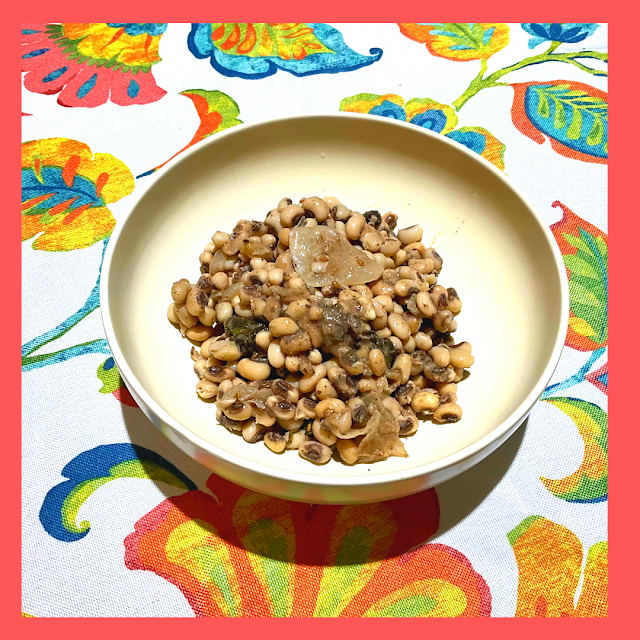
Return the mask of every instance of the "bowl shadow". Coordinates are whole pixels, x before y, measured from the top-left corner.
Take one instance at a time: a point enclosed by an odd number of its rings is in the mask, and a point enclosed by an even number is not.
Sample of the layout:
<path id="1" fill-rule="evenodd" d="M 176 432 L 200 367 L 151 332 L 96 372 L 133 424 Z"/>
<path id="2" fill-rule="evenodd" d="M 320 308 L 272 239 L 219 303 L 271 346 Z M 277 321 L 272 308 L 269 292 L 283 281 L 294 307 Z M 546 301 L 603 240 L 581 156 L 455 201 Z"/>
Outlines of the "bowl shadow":
<path id="1" fill-rule="evenodd" d="M 521 446 L 527 426 L 526 420 L 512 436 L 488 457 L 464 473 L 430 490 L 411 496 L 373 505 L 309 505 L 271 498 L 269 509 L 273 514 L 292 513 L 295 521 L 295 564 L 311 566 L 343 566 L 383 561 L 402 556 L 437 538 L 468 518 L 497 486 L 510 468 Z M 264 557 L 283 561 L 282 548 L 269 539 L 271 529 L 263 527 L 264 533 L 239 538 L 228 502 L 237 502 L 239 496 L 261 495 L 238 487 L 214 475 L 206 468 L 189 457 L 157 430 L 140 410 L 122 405 L 122 412 L 131 443 L 151 449 L 168 460 L 194 481 L 200 490 L 199 500 L 189 500 L 187 494 L 176 495 L 176 488 L 154 480 L 159 491 L 189 520 L 202 520 L 203 500 L 210 500 L 204 511 L 215 521 L 215 531 L 227 544 Z M 332 533 L 339 516 L 349 521 L 352 531 L 359 529 L 366 539 L 365 529 L 373 530 L 371 516 L 375 507 L 379 507 L 378 512 L 390 513 L 395 524 L 389 529 L 387 544 L 372 545 L 369 553 L 364 559 L 356 546 L 348 553 L 328 554 Z M 326 544 L 307 544 L 315 540 L 324 540 Z M 221 502 L 216 495 L 224 497 Z"/>

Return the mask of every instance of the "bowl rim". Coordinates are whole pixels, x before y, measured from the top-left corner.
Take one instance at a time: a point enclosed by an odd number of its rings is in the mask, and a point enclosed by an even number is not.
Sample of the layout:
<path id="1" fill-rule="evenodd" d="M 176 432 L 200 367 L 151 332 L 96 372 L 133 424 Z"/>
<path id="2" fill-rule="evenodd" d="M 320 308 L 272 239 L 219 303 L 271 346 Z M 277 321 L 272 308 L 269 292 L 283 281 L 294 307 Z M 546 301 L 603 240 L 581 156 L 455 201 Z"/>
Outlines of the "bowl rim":
<path id="1" fill-rule="evenodd" d="M 334 113 L 313 113 L 267 119 L 227 129 L 187 149 L 153 174 L 145 185 L 135 189 L 127 211 L 118 221 L 107 245 L 102 265 L 100 283 L 100 309 L 107 341 L 122 377 L 151 412 L 193 446 L 231 465 L 274 479 L 322 487 L 374 486 L 426 476 L 460 464 L 475 457 L 494 443 L 509 435 L 514 426 L 522 423 L 544 391 L 558 364 L 568 329 L 569 297 L 566 273 L 560 250 L 550 229 L 541 215 L 519 188 L 501 171 L 487 160 L 465 146 L 440 134 L 412 124 L 380 116 L 347 112 Z M 249 460 L 205 440 L 180 423 L 157 404 L 132 372 L 116 338 L 111 318 L 108 292 L 112 262 L 116 246 L 138 204 L 165 174 L 185 162 L 195 153 L 228 137 L 240 135 L 245 131 L 288 121 L 318 119 L 366 119 L 381 126 L 405 128 L 417 135 L 425 135 L 453 148 L 488 170 L 519 198 L 542 230 L 553 255 L 561 290 L 561 314 L 552 352 L 542 374 L 524 399 L 515 410 L 486 435 L 456 452 L 434 461 L 408 469 L 385 472 L 370 476 L 324 476 L 280 469 Z"/>

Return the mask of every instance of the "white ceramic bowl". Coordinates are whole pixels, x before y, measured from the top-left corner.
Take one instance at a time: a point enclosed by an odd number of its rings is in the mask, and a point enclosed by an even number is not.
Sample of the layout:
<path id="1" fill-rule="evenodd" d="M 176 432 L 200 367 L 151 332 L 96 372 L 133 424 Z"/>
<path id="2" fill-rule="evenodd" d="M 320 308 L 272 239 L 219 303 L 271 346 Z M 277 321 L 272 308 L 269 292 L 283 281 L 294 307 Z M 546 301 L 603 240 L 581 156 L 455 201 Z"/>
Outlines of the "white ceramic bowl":
<path id="1" fill-rule="evenodd" d="M 558 361 L 566 333 L 568 306 L 565 271 L 555 240 L 539 214 L 497 168 L 459 144 L 419 127 L 379 117 L 342 114 L 294 117 L 232 128 L 196 145 L 138 187 L 130 215 L 118 224 L 107 248 L 102 274 L 101 305 L 106 335 L 121 375 L 146 416 L 176 445 L 217 474 L 247 488 L 278 497 L 304 502 L 344 504 L 387 500 L 417 492 L 443 482 L 476 464 L 503 443 L 521 424 L 547 384 Z M 276 456 L 261 443 L 251 445 L 216 423 L 214 406 L 197 398 L 189 344 L 166 319 L 171 284 L 182 277 L 199 278 L 198 256 L 216 230 L 230 231 L 238 219 L 261 219 L 283 197 L 299 198 L 310 195 L 335 195 L 354 210 L 395 211 L 399 216 L 399 228 L 419 222 L 425 230 L 423 241 L 434 245 L 444 260 L 440 283 L 457 288 L 463 302 L 456 337 L 472 342 L 475 361 L 470 377 L 459 386 L 458 401 L 465 413 L 459 423 L 442 425 L 423 423 L 415 435 L 404 441 L 409 456 L 368 465 L 347 466 L 333 460 L 323 466 L 313 466 L 292 450 Z"/>

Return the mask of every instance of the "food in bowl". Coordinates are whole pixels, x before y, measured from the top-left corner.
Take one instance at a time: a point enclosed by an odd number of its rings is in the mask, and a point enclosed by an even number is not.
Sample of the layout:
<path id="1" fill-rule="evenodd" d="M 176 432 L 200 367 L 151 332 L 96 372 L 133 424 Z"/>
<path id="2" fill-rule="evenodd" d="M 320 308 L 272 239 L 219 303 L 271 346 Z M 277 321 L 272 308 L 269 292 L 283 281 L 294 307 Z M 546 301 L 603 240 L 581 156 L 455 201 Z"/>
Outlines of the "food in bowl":
<path id="1" fill-rule="evenodd" d="M 218 422 L 250 443 L 261 441 L 274 453 L 296 448 L 301 457 L 316 464 L 325 464 L 335 455 L 347 464 L 379 462 L 393 456 L 408 457 L 401 439 L 417 432 L 420 418 L 442 423 L 459 421 L 463 412 L 457 401 L 457 387 L 474 361 L 470 344 L 453 339 L 462 302 L 456 290 L 437 284 L 443 261 L 434 248 L 423 245 L 421 226 L 414 225 L 395 232 L 398 215 L 371 210 L 362 214 L 345 206 L 335 197 L 305 197 L 296 205 L 286 197 L 261 221 L 240 220 L 230 234 L 218 230 L 199 257 L 201 275 L 194 285 L 186 278 L 173 283 L 168 318 L 184 336 L 199 345 L 190 349 L 197 377 L 196 392 L 201 399 L 215 403 Z"/>

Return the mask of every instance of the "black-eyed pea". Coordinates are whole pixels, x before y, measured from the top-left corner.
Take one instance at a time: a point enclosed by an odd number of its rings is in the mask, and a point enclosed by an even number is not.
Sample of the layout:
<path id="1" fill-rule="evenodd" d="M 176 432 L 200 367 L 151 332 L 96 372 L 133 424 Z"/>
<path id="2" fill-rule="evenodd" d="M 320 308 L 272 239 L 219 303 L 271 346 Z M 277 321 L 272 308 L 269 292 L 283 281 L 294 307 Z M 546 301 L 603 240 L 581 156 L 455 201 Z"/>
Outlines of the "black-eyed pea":
<path id="1" fill-rule="evenodd" d="M 208 251 L 205 251 L 200 254 L 199 259 L 201 265 L 208 268 L 213 258 L 213 253 L 212 253 Z"/>
<path id="2" fill-rule="evenodd" d="M 288 371 L 292 373 L 299 371 L 299 358 L 296 356 L 285 356 L 285 366 Z"/>
<path id="3" fill-rule="evenodd" d="M 339 349 L 338 358 L 339 362 L 343 369 L 345 369 L 348 374 L 353 375 L 361 375 L 364 369 L 364 363 L 362 360 L 357 354 L 355 350 L 347 347 Z"/>
<path id="4" fill-rule="evenodd" d="M 447 309 L 442 311 L 438 311 L 433 320 L 433 326 L 436 331 L 443 333 L 447 333 L 453 320 L 453 314 Z"/>
<path id="5" fill-rule="evenodd" d="M 393 335 L 392 334 L 389 338 L 393 345 L 396 352 L 401 352 L 403 348 L 403 343 L 397 336 Z"/>
<path id="6" fill-rule="evenodd" d="M 367 285 L 360 284 L 358 285 L 351 285 L 351 290 L 359 294 L 359 297 L 364 297 L 368 298 L 372 300 L 374 296 L 371 290 Z"/>
<path id="7" fill-rule="evenodd" d="M 434 270 L 434 262 L 429 258 L 421 258 L 419 259 L 412 259 L 408 264 L 416 273 L 424 275 L 429 274 Z"/>
<path id="8" fill-rule="evenodd" d="M 427 274 L 422 277 L 424 277 L 424 281 L 429 285 L 429 287 L 437 283 L 438 278 L 436 274 L 434 273 L 430 273 L 432 274 Z"/>
<path id="9" fill-rule="evenodd" d="M 375 379 L 369 378 L 360 378 L 357 383 L 358 387 L 358 392 L 361 394 L 372 393 L 377 390 L 377 384 Z"/>
<path id="10" fill-rule="evenodd" d="M 403 342 L 403 348 L 405 352 L 409 353 L 413 353 L 416 349 L 416 345 L 414 337 L 412 335 L 407 341 Z"/>
<path id="11" fill-rule="evenodd" d="M 414 334 L 418 332 L 421 326 L 421 319 L 410 313 L 406 311 L 403 315 L 405 321 L 409 327 L 412 334 Z"/>
<path id="12" fill-rule="evenodd" d="M 289 246 L 289 242 L 290 228 L 286 227 L 281 230 L 278 235 L 279 246 L 281 245 L 285 248 Z"/>
<path id="13" fill-rule="evenodd" d="M 295 419 L 315 419 L 316 417 L 315 410 L 316 402 L 309 397 L 299 398 L 296 409 Z"/>
<path id="14" fill-rule="evenodd" d="M 331 206 L 324 200 L 317 197 L 307 197 L 300 202 L 303 209 L 313 215 L 318 222 L 321 223 L 325 221 L 329 216 Z"/>
<path id="15" fill-rule="evenodd" d="M 347 464 L 355 464 L 359 457 L 357 453 L 358 445 L 353 440 L 341 439 L 337 441 L 336 446 L 338 452 L 342 460 Z"/>
<path id="16" fill-rule="evenodd" d="M 456 331 L 458 327 L 456 319 L 454 318 L 451 323 L 449 327 L 449 333 L 452 333 Z M 454 338 L 451 338 L 452 342 L 454 342 L 456 341 L 452 339 Z"/>
<path id="17" fill-rule="evenodd" d="M 249 443 L 256 443 L 263 439 L 265 430 L 268 428 L 255 422 L 256 421 L 251 420 L 245 424 L 242 428 L 242 436 L 245 441 Z"/>
<path id="18" fill-rule="evenodd" d="M 282 226 L 286 228 L 291 227 L 303 217 L 305 213 L 304 209 L 300 206 L 292 204 L 286 207 L 280 211 L 280 219 Z"/>
<path id="19" fill-rule="evenodd" d="M 196 284 L 196 287 L 201 290 L 206 294 L 209 295 L 213 288 L 213 279 L 209 272 L 201 275 Z"/>
<path id="20" fill-rule="evenodd" d="M 284 451 L 290 436 L 289 432 L 277 430 L 267 431 L 264 437 L 264 443 L 273 453 L 281 453 Z"/>
<path id="21" fill-rule="evenodd" d="M 391 331 L 388 326 L 377 331 L 379 337 L 382 338 L 390 338 L 392 335 Z"/>
<path id="22" fill-rule="evenodd" d="M 459 313 L 462 307 L 462 303 L 457 292 L 455 288 L 451 287 L 447 288 L 448 300 L 448 308 L 451 312 L 455 314 Z"/>
<path id="23" fill-rule="evenodd" d="M 201 342 L 211 337 L 213 332 L 212 326 L 206 326 L 202 324 L 197 324 L 191 327 L 190 327 L 185 330 L 185 336 L 189 339 L 197 342 Z"/>
<path id="24" fill-rule="evenodd" d="M 381 246 L 380 250 L 383 255 L 387 257 L 393 257 L 401 247 L 401 241 L 397 238 L 390 237 L 386 239 Z"/>
<path id="25" fill-rule="evenodd" d="M 442 345 L 434 346 L 429 352 L 429 354 L 433 360 L 437 367 L 448 367 L 450 360 L 450 353 L 448 349 Z"/>
<path id="26" fill-rule="evenodd" d="M 395 295 L 402 297 L 406 297 L 411 295 L 411 294 L 419 292 L 420 288 L 417 282 L 411 279 L 404 278 L 397 281 L 394 286 L 394 291 Z"/>
<path id="27" fill-rule="evenodd" d="M 459 383 L 458 382 L 462 381 L 462 380 L 464 376 L 464 368 L 454 368 L 454 373 L 453 382 Z"/>
<path id="28" fill-rule="evenodd" d="M 434 304 L 438 310 L 443 310 L 448 308 L 448 295 L 447 291 L 443 286 L 439 285 L 434 285 L 431 289 L 430 296 Z"/>
<path id="29" fill-rule="evenodd" d="M 282 396 L 274 395 L 267 398 L 267 407 L 275 416 L 279 420 L 283 420 L 288 421 L 296 419 L 296 405 L 286 400 Z"/>
<path id="30" fill-rule="evenodd" d="M 322 422 L 324 428 L 327 429 L 332 433 L 338 437 L 344 436 L 351 430 L 352 422 L 352 418 L 351 413 L 346 409 L 343 413 L 329 413 Z"/>
<path id="31" fill-rule="evenodd" d="M 331 208 L 340 204 L 342 204 L 340 200 L 335 196 L 323 196 L 322 200 L 327 203 L 330 208 Z"/>
<path id="32" fill-rule="evenodd" d="M 451 345 L 451 348 L 454 349 L 464 351 L 470 354 L 472 353 L 472 345 L 468 342 L 464 341 L 466 342 L 462 342 L 455 344 Z"/>
<path id="33" fill-rule="evenodd" d="M 395 396 L 397 401 L 402 405 L 410 405 L 413 398 L 418 391 L 418 387 L 410 380 L 397 388 Z"/>
<path id="34" fill-rule="evenodd" d="M 360 237 L 360 243 L 365 250 L 374 253 L 380 251 L 383 243 L 383 239 L 376 229 L 366 224 Z"/>
<path id="35" fill-rule="evenodd" d="M 322 318 L 323 314 L 322 310 L 320 306 L 314 304 L 309 307 L 309 319 L 314 322 L 319 320 Z"/>
<path id="36" fill-rule="evenodd" d="M 344 205 L 342 203 L 331 206 L 330 212 L 332 217 L 337 221 L 345 222 L 349 219 L 352 214 L 352 212 L 349 208 Z"/>
<path id="37" fill-rule="evenodd" d="M 383 353 L 380 349 L 372 349 L 369 354 L 369 364 L 374 375 L 379 376 L 383 375 L 386 370 L 386 364 L 385 357 Z"/>
<path id="38" fill-rule="evenodd" d="M 425 246 L 420 242 L 414 242 L 404 246 L 404 250 L 406 251 L 407 257 L 408 260 L 419 259 L 423 258 L 426 251 Z"/>
<path id="39" fill-rule="evenodd" d="M 204 291 L 203 291 L 197 287 L 193 286 L 187 295 L 185 302 L 186 310 L 193 316 L 197 317 L 206 306 L 207 308 L 208 298 Z"/>
<path id="40" fill-rule="evenodd" d="M 325 418 L 330 413 L 340 414 L 347 411 L 347 405 L 342 400 L 335 398 L 328 398 L 321 401 L 315 406 L 316 417 L 321 420 Z"/>
<path id="41" fill-rule="evenodd" d="M 322 378 L 317 384 L 315 390 L 316 395 L 319 400 L 323 400 L 329 398 L 335 398 L 339 396 L 335 388 L 327 378 Z"/>
<path id="42" fill-rule="evenodd" d="M 263 315 L 269 322 L 276 318 L 279 317 L 282 311 L 282 305 L 279 297 L 271 295 L 266 300 L 265 307 L 263 311 Z"/>
<path id="43" fill-rule="evenodd" d="M 387 313 L 393 312 L 393 300 L 391 296 L 392 295 L 382 294 L 376 296 L 373 300 L 374 306 L 378 305 L 382 307 Z"/>
<path id="44" fill-rule="evenodd" d="M 203 342 L 200 348 L 200 353 L 203 358 L 208 359 L 211 355 L 209 350 L 211 345 L 213 344 L 217 337 L 211 337 Z"/>
<path id="45" fill-rule="evenodd" d="M 268 330 L 264 330 L 258 332 L 255 337 L 255 342 L 257 346 L 265 351 L 267 351 L 272 339 L 271 340 L 271 335 Z"/>
<path id="46" fill-rule="evenodd" d="M 295 450 L 299 448 L 303 444 L 309 441 L 309 438 L 303 430 L 299 430 L 301 431 L 290 432 L 290 437 L 288 442 L 285 448 L 288 450 Z"/>
<path id="47" fill-rule="evenodd" d="M 431 337 L 421 331 L 420 331 L 415 334 L 414 338 L 415 342 L 417 348 L 424 351 L 428 351 L 432 348 L 433 344 Z"/>
<path id="48" fill-rule="evenodd" d="M 285 356 L 297 355 L 307 351 L 311 348 L 311 340 L 309 334 L 303 331 L 299 331 L 292 335 L 285 335 L 280 340 L 280 348 Z"/>
<path id="49" fill-rule="evenodd" d="M 312 375 L 304 376 L 300 379 L 298 386 L 299 392 L 303 394 L 311 393 L 316 387 L 319 381 L 326 377 L 327 373 L 327 368 L 323 363 L 314 366 Z"/>
<path id="50" fill-rule="evenodd" d="M 438 422 L 443 423 L 450 423 L 459 421 L 462 416 L 462 409 L 457 403 L 443 403 L 433 413 L 433 419 Z"/>
<path id="51" fill-rule="evenodd" d="M 198 320 L 199 318 L 200 323 L 208 327 L 212 327 L 216 319 L 216 315 L 214 309 L 208 306 L 205 306 L 198 315 Z"/>
<path id="52" fill-rule="evenodd" d="M 417 417 L 412 413 L 408 411 L 404 410 L 398 420 L 399 431 L 397 435 L 404 437 L 412 435 L 417 431 L 419 424 Z"/>
<path id="53" fill-rule="evenodd" d="M 234 305 L 234 313 L 239 316 L 245 318 L 249 318 L 253 317 L 253 313 L 251 309 L 250 305 L 242 304 L 238 304 Z"/>
<path id="54" fill-rule="evenodd" d="M 284 271 L 276 267 L 272 269 L 268 272 L 268 279 L 270 284 L 278 286 L 282 284 L 284 277 Z"/>
<path id="55" fill-rule="evenodd" d="M 230 319 L 233 314 L 233 306 L 228 302 L 224 301 L 218 303 L 215 307 L 216 316 L 219 322 L 223 323 Z"/>
<path id="56" fill-rule="evenodd" d="M 410 267 L 406 266 L 402 266 L 398 268 L 398 274 L 399 278 L 404 279 L 415 280 L 415 272 Z"/>
<path id="57" fill-rule="evenodd" d="M 209 351 L 210 355 L 220 360 L 231 362 L 239 360 L 242 354 L 236 345 L 230 340 L 218 340 L 209 345 Z"/>
<path id="58" fill-rule="evenodd" d="M 292 201 L 290 198 L 286 197 L 280 200 L 278 204 L 277 211 L 279 212 L 283 210 L 287 207 L 291 205 L 292 205 Z"/>
<path id="59" fill-rule="evenodd" d="M 334 445 L 336 443 L 337 437 L 324 425 L 322 420 L 317 419 L 312 422 L 312 432 L 317 441 L 322 444 L 328 446 Z"/>
<path id="60" fill-rule="evenodd" d="M 266 380 L 271 373 L 271 365 L 267 362 L 259 362 L 248 358 L 244 358 L 238 362 L 237 371 L 239 375 L 249 380 L 254 381 Z"/>
<path id="61" fill-rule="evenodd" d="M 278 337 L 292 335 L 298 332 L 299 328 L 296 322 L 290 318 L 286 317 L 280 317 L 273 320 L 269 323 L 269 331 L 274 337 Z"/>
<path id="62" fill-rule="evenodd" d="M 298 449 L 299 454 L 302 458 L 315 464 L 325 464 L 331 459 L 332 451 L 329 446 L 327 446 L 319 442 L 309 440 L 302 443 Z"/>
<path id="63" fill-rule="evenodd" d="M 273 250 L 277 243 L 277 238 L 271 233 L 265 233 L 261 238 L 261 242 L 270 249 Z"/>
<path id="64" fill-rule="evenodd" d="M 268 361 L 273 368 L 279 369 L 285 366 L 285 356 L 282 352 L 280 345 L 279 340 L 275 340 L 268 345 L 267 352 Z"/>
<path id="65" fill-rule="evenodd" d="M 468 368 L 473 365 L 475 360 L 473 355 L 467 352 L 460 349 L 450 349 L 451 362 L 455 368 Z"/>
<path id="66" fill-rule="evenodd" d="M 411 403 L 411 409 L 416 413 L 431 413 L 439 408 L 439 395 L 435 390 L 429 389 L 421 390 L 413 396 Z"/>
<path id="67" fill-rule="evenodd" d="M 408 325 L 400 313 L 392 312 L 388 317 L 388 325 L 393 334 L 402 341 L 407 340 L 411 335 L 411 331 Z"/>
<path id="68" fill-rule="evenodd" d="M 353 242 L 359 239 L 364 228 L 366 223 L 366 221 L 364 217 L 361 213 L 355 212 L 349 218 L 346 224 L 346 234 L 348 239 Z"/>
<path id="69" fill-rule="evenodd" d="M 411 374 L 412 364 L 411 356 L 405 353 L 397 356 L 392 367 L 400 372 L 399 383 L 404 384 L 408 381 Z"/>
<path id="70" fill-rule="evenodd" d="M 287 315 L 291 318 L 295 320 L 304 317 L 312 303 L 305 299 L 301 299 L 299 300 L 295 300 L 288 305 L 286 311 Z"/>
<path id="71" fill-rule="evenodd" d="M 272 381 L 271 387 L 274 394 L 286 399 L 289 403 L 295 404 L 299 401 L 299 394 L 298 389 L 294 386 L 293 382 L 297 382 L 297 376 L 290 383 L 288 380 L 276 379 Z"/>
<path id="72" fill-rule="evenodd" d="M 204 379 L 197 382 L 196 387 L 196 391 L 198 396 L 203 399 L 210 399 L 217 395 L 218 391 L 218 385 L 208 380 Z"/>
<path id="73" fill-rule="evenodd" d="M 170 322 L 174 324 L 179 324 L 179 319 L 176 313 L 174 303 L 172 302 L 169 306 L 167 312 L 167 317 Z"/>
<path id="74" fill-rule="evenodd" d="M 223 246 L 229 241 L 230 237 L 228 233 L 218 231 L 212 236 L 212 241 L 216 248 L 219 249 Z"/>
<path id="75" fill-rule="evenodd" d="M 395 255 L 394 258 L 394 263 L 396 267 L 403 265 L 407 260 L 407 252 L 403 249 L 399 249 Z"/>
<path id="76" fill-rule="evenodd" d="M 189 313 L 185 305 L 176 303 L 174 303 L 174 309 L 179 320 L 181 324 L 188 328 L 195 326 L 198 322 L 197 318 Z"/>
<path id="77" fill-rule="evenodd" d="M 442 396 L 449 394 L 457 394 L 457 383 L 435 383 L 435 387 L 439 394 Z"/>
<path id="78" fill-rule="evenodd" d="M 250 419 L 253 413 L 253 408 L 249 404 L 239 400 L 238 400 L 223 410 L 224 414 L 229 418 L 236 421 L 242 421 Z"/>
<path id="79" fill-rule="evenodd" d="M 416 385 L 417 389 L 423 389 L 427 388 L 428 384 L 427 385 L 427 380 L 424 375 L 420 374 L 419 375 L 413 376 L 409 379 Z"/>
<path id="80" fill-rule="evenodd" d="M 316 365 L 322 363 L 323 357 L 321 351 L 317 349 L 312 349 L 307 356 L 311 364 Z"/>
<path id="81" fill-rule="evenodd" d="M 383 280 L 378 280 L 371 288 L 372 295 L 376 297 L 383 297 L 381 296 L 389 297 L 395 294 L 394 285 L 390 283 Z"/>
<path id="82" fill-rule="evenodd" d="M 423 232 L 422 228 L 418 225 L 414 225 L 409 227 L 402 229 L 398 231 L 397 235 L 400 241 L 405 245 L 410 245 L 411 243 L 420 242 L 422 238 Z"/>
<path id="83" fill-rule="evenodd" d="M 394 301 L 393 305 L 393 309 L 392 312 L 398 314 L 402 315 L 404 313 L 404 309 L 402 305 L 397 302 Z"/>

